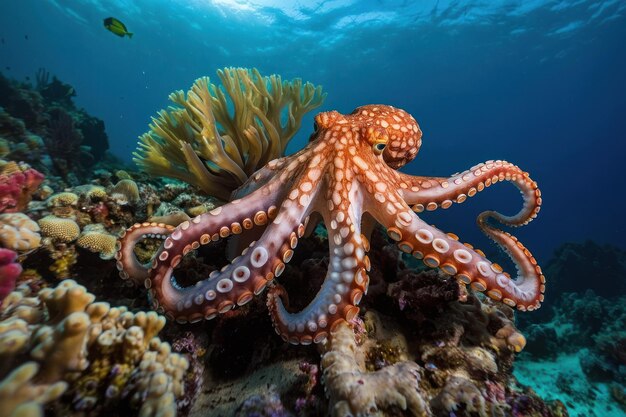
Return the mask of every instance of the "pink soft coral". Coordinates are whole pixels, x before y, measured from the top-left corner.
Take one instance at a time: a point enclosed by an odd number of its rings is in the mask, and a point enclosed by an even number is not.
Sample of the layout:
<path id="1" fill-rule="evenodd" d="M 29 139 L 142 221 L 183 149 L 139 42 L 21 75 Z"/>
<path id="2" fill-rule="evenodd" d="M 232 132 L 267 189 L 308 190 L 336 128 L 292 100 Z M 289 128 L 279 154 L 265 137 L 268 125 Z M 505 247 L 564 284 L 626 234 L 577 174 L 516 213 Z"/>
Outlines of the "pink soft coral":
<path id="1" fill-rule="evenodd" d="M 16 262 L 17 254 L 11 250 L 0 248 L 0 303 L 15 287 L 16 280 L 22 272 L 22 268 L 20 264 Z"/>
<path id="2" fill-rule="evenodd" d="M 0 171 L 0 213 L 6 212 L 8 213 L 21 211 L 25 209 L 31 199 L 31 195 L 37 190 L 44 178 L 43 174 L 25 164 L 18 164 L 14 162 L 8 162 Z"/>

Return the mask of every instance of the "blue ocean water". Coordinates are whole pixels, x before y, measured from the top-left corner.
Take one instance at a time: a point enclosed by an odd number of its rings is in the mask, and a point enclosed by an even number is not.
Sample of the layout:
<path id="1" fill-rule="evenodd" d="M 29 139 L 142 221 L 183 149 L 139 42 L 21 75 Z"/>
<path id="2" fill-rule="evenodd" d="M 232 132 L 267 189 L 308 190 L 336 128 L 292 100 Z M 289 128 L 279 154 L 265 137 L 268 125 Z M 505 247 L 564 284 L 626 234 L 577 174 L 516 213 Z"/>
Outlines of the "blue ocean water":
<path id="1" fill-rule="evenodd" d="M 417 119 L 424 133 L 423 146 L 415 161 L 402 169 L 409 174 L 444 177 L 490 159 L 507 159 L 529 172 L 542 191 L 544 204 L 537 220 L 514 232 L 543 264 L 563 242 L 590 240 L 624 248 L 626 191 L 623 170 L 626 152 L 626 3 L 622 0 L 439 1 L 375 0 L 329 0 L 325 1 L 237 0 L 4 0 L 0 2 L 0 71 L 8 77 L 24 80 L 42 67 L 76 89 L 75 103 L 105 121 L 113 154 L 129 162 L 139 135 L 146 131 L 151 116 L 168 104 L 167 97 L 173 90 L 189 88 L 196 78 L 207 75 L 214 77 L 216 70 L 228 66 L 256 67 L 264 74 L 279 73 L 286 79 L 297 77 L 323 86 L 328 96 L 320 111 L 333 109 L 346 113 L 361 105 L 375 103 L 389 104 L 405 109 Z M 484 209 L 495 209 L 511 215 L 523 203 L 514 187 L 500 184 L 459 206 L 422 215 L 430 222 L 484 249 L 488 244 L 475 225 L 475 216 Z M 119 19 L 134 33 L 132 38 L 121 38 L 104 29 L 102 19 L 113 16 Z M 288 153 L 302 148 L 311 133 L 312 114 L 305 119 L 302 130 L 290 144 Z M 536 362 L 521 367 L 530 384 L 536 375 Z M 579 360 L 570 356 L 554 367 Z"/>
<path id="2" fill-rule="evenodd" d="M 3 73 L 20 80 L 43 67 L 75 87 L 77 103 L 105 121 L 114 154 L 129 161 L 137 136 L 147 130 L 148 119 L 167 104 L 167 95 L 175 89 L 186 89 L 201 75 L 215 76 L 215 70 L 227 66 L 257 67 L 264 73 L 279 73 L 285 78 L 299 77 L 324 86 L 329 95 L 322 109 L 348 112 L 362 104 L 385 103 L 406 109 L 420 122 L 425 142 L 416 160 L 403 169 L 412 174 L 445 176 L 489 159 L 506 159 L 529 171 L 543 192 L 544 206 L 537 220 L 517 233 L 542 261 L 562 242 L 590 239 L 624 246 L 625 224 L 622 213 L 626 196 L 622 171 L 626 147 L 626 49 L 626 4 L 622 1 L 379 1 L 165 0 L 25 0 L 0 4 L 0 61 Z M 497 186 L 462 206 L 428 217 L 430 221 L 471 241 L 482 241 L 472 219 L 484 207 L 513 213 L 521 203 L 512 187 Z M 102 18 L 116 16 L 134 33 L 133 39 L 119 38 L 103 28 Z M 301 148 L 310 134 L 311 114 L 299 136 L 290 145 L 289 152 Z"/>

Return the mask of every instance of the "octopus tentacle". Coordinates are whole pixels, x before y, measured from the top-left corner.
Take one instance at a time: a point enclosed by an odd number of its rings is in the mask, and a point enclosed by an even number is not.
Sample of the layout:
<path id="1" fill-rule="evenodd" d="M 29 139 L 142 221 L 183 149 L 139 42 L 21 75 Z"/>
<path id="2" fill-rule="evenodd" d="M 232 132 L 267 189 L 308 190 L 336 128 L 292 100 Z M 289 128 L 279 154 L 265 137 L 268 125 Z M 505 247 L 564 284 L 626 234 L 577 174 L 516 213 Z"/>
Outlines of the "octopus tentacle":
<path id="1" fill-rule="evenodd" d="M 245 304 L 265 289 L 268 283 L 284 271 L 285 265 L 291 258 L 299 237 L 305 232 L 311 200 L 319 188 L 319 180 L 308 175 L 297 175 L 293 178 L 274 179 L 290 185 L 290 191 L 278 209 L 275 205 L 267 207 L 270 201 L 276 201 L 282 194 L 271 199 L 266 192 L 271 183 L 240 200 L 236 200 L 214 211 L 197 217 L 186 223 L 181 224 L 165 241 L 161 252 L 152 271 L 152 278 L 145 283 L 152 287 L 151 291 L 160 308 L 180 322 L 210 319 L 239 305 Z M 212 272 L 208 278 L 197 283 L 193 287 L 181 288 L 172 281 L 173 271 L 185 254 L 201 245 L 224 238 L 231 234 L 240 234 L 242 230 L 268 224 L 263 234 L 228 265 L 217 271 Z"/>
<path id="2" fill-rule="evenodd" d="M 313 300 L 301 311 L 297 313 L 288 312 L 281 298 L 285 296 L 284 290 L 280 287 L 273 288 L 268 295 L 268 306 L 276 332 L 285 340 L 293 344 L 302 344 L 319 343 L 325 340 L 337 325 L 345 320 L 350 321 L 359 311 L 358 305 L 369 284 L 367 273 L 370 267 L 370 261 L 366 254 L 368 247 L 367 239 L 360 232 L 360 211 L 341 208 L 324 212 L 324 219 L 328 229 L 330 255 L 329 268 L 321 288 Z"/>
<path id="3" fill-rule="evenodd" d="M 277 173 L 284 167 L 288 160 L 288 158 L 279 158 L 271 161 L 263 167 L 251 175 L 249 179 L 232 193 L 232 199 L 242 198 L 247 195 L 263 187 L 276 177 Z"/>
<path id="4" fill-rule="evenodd" d="M 261 274 L 253 267 L 252 272 L 245 264 L 237 270 L 237 258 L 221 271 L 214 271 L 207 279 L 200 281 L 193 286 L 184 288 L 179 287 L 173 278 L 173 271 L 187 253 L 211 242 L 226 238 L 232 234 L 237 235 L 256 226 L 264 226 L 278 215 L 275 198 L 270 199 L 265 195 L 264 190 L 260 189 L 243 200 L 236 200 L 180 224 L 165 240 L 153 264 L 149 279 L 145 280 L 145 285 L 149 290 L 156 309 L 179 322 L 196 321 L 202 318 L 212 318 L 219 312 L 225 312 L 232 308 L 236 303 L 241 305 L 250 300 L 255 291 L 260 292 L 266 283 L 266 273 Z M 252 254 L 253 265 L 264 265 L 269 259 L 266 249 L 260 249 L 246 255 L 249 262 Z"/>
<path id="5" fill-rule="evenodd" d="M 478 221 L 482 230 L 508 253 L 517 268 L 518 275 L 514 280 L 497 264 L 490 262 L 481 251 L 472 249 L 471 245 L 460 243 L 454 235 L 448 235 L 419 219 L 405 204 L 402 209 L 393 214 L 384 214 L 380 211 L 373 213 L 377 220 L 387 228 L 388 235 L 397 242 L 401 250 L 423 260 L 426 266 L 440 269 L 447 274 L 454 275 L 461 282 L 469 285 L 476 291 L 485 292 L 492 298 L 513 307 L 517 306 L 521 310 L 533 310 L 539 307 L 545 288 L 545 278 L 531 253 L 513 236 L 490 226 L 485 222 L 489 214 L 482 214 Z"/>
<path id="6" fill-rule="evenodd" d="M 148 238 L 156 238 L 165 239 L 174 229 L 174 227 L 163 223 L 147 223 L 139 223 L 135 224 L 126 230 L 119 239 L 117 245 L 117 251 L 115 256 L 117 269 L 121 278 L 126 280 L 130 278 L 137 286 L 143 286 L 144 282 L 149 276 L 149 272 L 152 260 L 145 264 L 141 264 L 134 254 L 134 249 L 137 243 L 143 239 Z"/>
<path id="7" fill-rule="evenodd" d="M 419 177 L 396 172 L 396 180 L 402 195 L 407 204 L 412 205 L 412 209 L 417 212 L 432 211 L 440 207 L 447 210 L 453 203 L 461 203 L 488 187 L 500 181 L 511 181 L 520 191 L 524 200 L 524 205 L 518 213 L 512 216 L 505 216 L 493 211 L 490 215 L 501 223 L 511 226 L 520 226 L 529 222 L 537 216 L 542 202 L 541 193 L 535 181 L 530 178 L 528 173 L 523 171 L 518 167 L 508 162 L 497 160 L 479 164 L 463 172 L 454 175 L 448 178 L 436 177 Z"/>

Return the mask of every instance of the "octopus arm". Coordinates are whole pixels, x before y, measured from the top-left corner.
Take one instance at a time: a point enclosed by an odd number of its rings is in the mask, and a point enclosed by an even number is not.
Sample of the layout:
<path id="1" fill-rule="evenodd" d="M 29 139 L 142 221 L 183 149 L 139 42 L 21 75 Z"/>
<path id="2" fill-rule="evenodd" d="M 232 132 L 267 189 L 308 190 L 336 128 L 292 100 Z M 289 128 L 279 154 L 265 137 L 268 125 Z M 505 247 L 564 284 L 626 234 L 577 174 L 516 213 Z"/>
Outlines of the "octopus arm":
<path id="1" fill-rule="evenodd" d="M 493 215 L 492 211 L 480 214 L 478 223 L 484 233 L 505 250 L 517 268 L 518 275 L 514 280 L 497 264 L 490 262 L 481 251 L 473 249 L 471 245 L 460 243 L 454 235 L 448 235 L 421 220 L 407 205 L 403 204 L 402 208 L 394 212 L 377 209 L 370 213 L 385 227 L 390 238 L 396 241 L 401 250 L 423 260 L 426 266 L 439 269 L 448 274 L 456 276 L 459 282 L 470 285 L 476 291 L 486 292 L 489 297 L 521 310 L 534 310 L 540 306 L 545 288 L 545 278 L 531 253 L 512 235 L 487 224 L 487 218 Z"/>
<path id="2" fill-rule="evenodd" d="M 154 238 L 165 239 L 174 230 L 173 226 L 168 225 L 161 223 L 146 223 L 136 223 L 126 230 L 119 239 L 117 244 L 118 250 L 115 255 L 116 261 L 116 266 L 122 279 L 130 279 L 138 286 L 143 286 L 146 279 L 148 279 L 152 260 L 143 265 L 134 254 L 135 245 L 140 241 L 147 238 Z"/>
<path id="3" fill-rule="evenodd" d="M 278 211 L 275 203 L 278 196 L 273 198 L 268 195 L 266 186 L 247 196 L 244 204 L 243 200 L 237 200 L 184 222 L 171 231 L 154 258 L 149 276 L 143 283 L 149 290 L 156 308 L 171 318 L 175 318 L 180 322 L 211 318 L 219 312 L 225 312 L 237 304 L 244 304 L 250 300 L 255 292 L 261 292 L 267 281 L 268 274 L 261 268 L 252 273 L 244 262 L 259 263 L 267 254 L 265 249 L 249 250 L 247 256 L 236 259 L 221 271 L 214 271 L 210 277 L 197 283 L 193 286 L 184 288 L 178 286 L 173 275 L 175 269 L 187 253 L 211 242 L 242 233 L 248 229 L 265 225 L 276 217 Z M 130 257 L 124 256 L 132 250 L 134 240 L 127 240 L 120 249 L 124 269 L 129 270 Z"/>
<path id="4" fill-rule="evenodd" d="M 232 193 L 231 200 L 241 198 L 263 187 L 276 177 L 277 173 L 279 173 L 281 168 L 285 165 L 287 158 L 282 158 L 271 161 L 266 165 L 251 175 L 249 179 Z"/>
<path id="5" fill-rule="evenodd" d="M 342 322 L 351 320 L 359 311 L 357 306 L 367 289 L 369 281 L 367 273 L 370 267 L 370 261 L 366 254 L 368 247 L 367 239 L 360 233 L 361 212 L 355 207 L 345 209 L 323 210 L 324 221 L 328 230 L 330 257 L 328 270 L 321 288 L 312 301 L 300 312 L 292 313 L 287 310 L 281 297 L 286 298 L 284 290 L 280 287 L 276 287 L 271 290 L 268 297 L 268 306 L 276 331 L 284 340 L 294 344 L 302 344 L 319 343 L 325 340 L 333 329 Z"/>
<path id="6" fill-rule="evenodd" d="M 436 177 L 423 177 L 413 176 L 397 172 L 397 181 L 404 201 L 411 206 L 414 211 L 418 212 L 435 210 L 440 207 L 447 210 L 453 203 L 461 203 L 488 187 L 500 181 L 510 181 L 519 189 L 524 200 L 524 205 L 518 213 L 512 216 L 506 216 L 493 212 L 489 215 L 501 223 L 511 226 L 521 226 L 531 221 L 538 213 L 542 202 L 541 193 L 535 181 L 530 178 L 528 173 L 523 171 L 518 167 L 505 161 L 488 161 L 477 165 L 466 171 L 453 175 L 448 178 Z"/>

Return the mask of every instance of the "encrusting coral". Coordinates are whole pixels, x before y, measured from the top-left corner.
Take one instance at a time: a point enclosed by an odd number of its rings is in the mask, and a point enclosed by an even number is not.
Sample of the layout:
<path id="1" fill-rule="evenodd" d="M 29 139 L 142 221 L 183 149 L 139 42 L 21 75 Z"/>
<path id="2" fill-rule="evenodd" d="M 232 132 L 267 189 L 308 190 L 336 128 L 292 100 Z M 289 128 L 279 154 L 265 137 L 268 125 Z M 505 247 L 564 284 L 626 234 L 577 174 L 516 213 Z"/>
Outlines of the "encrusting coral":
<path id="1" fill-rule="evenodd" d="M 39 248 L 41 238 L 38 232 L 40 229 L 37 223 L 31 219 L 26 215 L 22 213 L 5 213 L 0 215 L 0 246 L 18 251 L 26 251 Z"/>
<path id="2" fill-rule="evenodd" d="M 115 256 L 117 237 L 106 232 L 104 228 L 98 224 L 86 226 L 77 240 L 76 243 L 79 247 L 83 248 L 95 253 L 99 253 L 102 259 L 111 259 Z"/>
<path id="3" fill-rule="evenodd" d="M 17 163 L 13 161 L 6 162 L 0 159 L 0 213 L 18 212 L 23 210 L 27 207 L 32 195 L 37 189 L 45 177 L 39 172 L 24 163 Z"/>
<path id="4" fill-rule="evenodd" d="M 38 222 L 42 235 L 50 238 L 54 241 L 68 243 L 74 241 L 79 237 L 80 229 L 78 225 L 74 220 L 70 219 L 57 217 L 58 216 L 49 215 L 39 220 Z"/>
<path id="5" fill-rule="evenodd" d="M 419 386 L 420 377 L 420 368 L 415 362 L 403 361 L 383 368 L 375 372 L 367 373 L 365 367 L 365 353 L 358 348 L 353 331 L 347 323 L 342 322 L 332 333 L 321 361 L 325 388 L 330 400 L 330 408 L 332 416 L 364 415 L 382 415 L 380 409 L 398 408 L 409 412 L 413 415 L 422 417 L 429 416 L 428 407 Z"/>
<path id="6" fill-rule="evenodd" d="M 176 416 L 176 399 L 184 395 L 183 375 L 188 366 L 187 359 L 171 351 L 170 345 L 159 340 L 156 336 L 165 324 L 165 319 L 155 313 L 131 313 L 123 307 L 112 307 L 107 303 L 94 301 L 95 297 L 74 281 L 65 279 L 55 288 L 43 288 L 36 296 L 24 288 L 9 294 L 0 308 L 0 400 L 2 406 L 0 416 L 18 416 L 26 408 L 33 415 L 43 415 L 43 406 L 63 394 L 63 406 L 75 411 L 106 415 L 115 410 L 125 415 L 136 413 L 142 416 Z"/>
<path id="7" fill-rule="evenodd" d="M 119 204 L 136 204 L 140 199 L 140 195 L 138 187 L 135 181 L 131 179 L 122 179 L 115 185 L 111 191 L 111 197 Z"/>
<path id="8" fill-rule="evenodd" d="M 0 302 L 14 289 L 16 281 L 22 271 L 22 266 L 18 263 L 16 261 L 17 254 L 11 250 L 0 248 Z"/>
<path id="9" fill-rule="evenodd" d="M 74 205 L 76 204 L 79 198 L 77 194 L 70 192 L 63 192 L 54 194 L 48 198 L 46 202 L 49 207 L 62 207 Z"/>
<path id="10" fill-rule="evenodd" d="M 219 87 L 211 83 L 208 77 L 198 78 L 185 97 L 182 89 L 173 93 L 168 97 L 175 105 L 159 112 L 158 117 L 152 119 L 151 130 L 140 137 L 139 147 L 134 159 L 140 168 L 152 175 L 176 178 L 195 186 L 204 192 L 223 200 L 228 200 L 232 191 L 244 183 L 249 176 L 271 160 L 282 156 L 289 141 L 299 129 L 303 115 L 321 105 L 325 97 L 321 87 L 299 80 L 283 81 L 279 75 L 262 76 L 257 69 L 226 68 L 217 72 L 223 87 Z"/>

